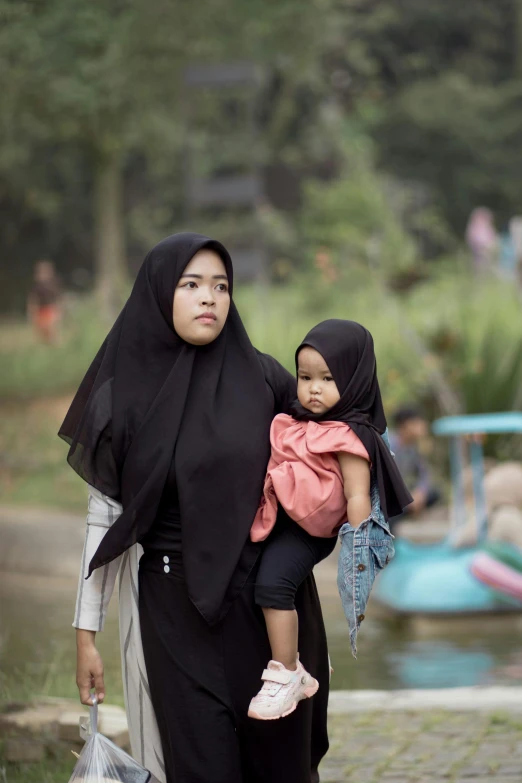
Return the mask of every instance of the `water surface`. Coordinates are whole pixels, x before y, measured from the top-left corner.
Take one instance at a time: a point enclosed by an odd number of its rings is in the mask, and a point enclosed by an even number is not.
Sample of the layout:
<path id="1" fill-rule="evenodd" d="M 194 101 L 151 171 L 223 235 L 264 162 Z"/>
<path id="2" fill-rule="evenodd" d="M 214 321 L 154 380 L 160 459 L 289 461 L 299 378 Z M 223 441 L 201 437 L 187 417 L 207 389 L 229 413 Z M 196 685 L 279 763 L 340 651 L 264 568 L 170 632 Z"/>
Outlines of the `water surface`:
<path id="1" fill-rule="evenodd" d="M 484 618 L 470 622 L 459 620 L 431 623 L 400 625 L 389 622 L 370 609 L 359 633 L 357 661 L 351 657 L 346 623 L 335 585 L 335 570 L 331 562 L 320 566 L 317 573 L 333 667 L 332 688 L 337 689 L 374 689 L 433 688 L 490 684 L 522 684 L 522 617 Z M 76 582 L 66 578 L 61 579 L 0 573 L 0 659 L 2 697 L 22 698 L 35 689 L 53 695 L 76 696 L 75 675 L 75 631 L 72 627 L 76 589 Z M 105 675 L 109 701 L 122 703 L 116 594 L 112 600 L 104 633 L 97 634 L 99 648 L 105 664 Z"/>

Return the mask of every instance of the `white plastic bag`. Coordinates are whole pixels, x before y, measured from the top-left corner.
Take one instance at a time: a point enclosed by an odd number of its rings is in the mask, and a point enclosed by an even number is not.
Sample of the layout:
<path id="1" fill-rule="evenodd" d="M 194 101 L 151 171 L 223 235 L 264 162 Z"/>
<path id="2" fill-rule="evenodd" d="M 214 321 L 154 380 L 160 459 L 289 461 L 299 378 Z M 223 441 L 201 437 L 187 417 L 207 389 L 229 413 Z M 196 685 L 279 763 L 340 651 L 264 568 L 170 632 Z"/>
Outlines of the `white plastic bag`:
<path id="1" fill-rule="evenodd" d="M 155 780 L 150 772 L 137 763 L 132 757 L 107 738 L 97 731 L 98 717 L 98 707 L 95 697 L 93 705 L 90 709 L 90 720 L 80 719 L 80 736 L 86 741 L 70 779 L 68 783 L 151 783 Z"/>

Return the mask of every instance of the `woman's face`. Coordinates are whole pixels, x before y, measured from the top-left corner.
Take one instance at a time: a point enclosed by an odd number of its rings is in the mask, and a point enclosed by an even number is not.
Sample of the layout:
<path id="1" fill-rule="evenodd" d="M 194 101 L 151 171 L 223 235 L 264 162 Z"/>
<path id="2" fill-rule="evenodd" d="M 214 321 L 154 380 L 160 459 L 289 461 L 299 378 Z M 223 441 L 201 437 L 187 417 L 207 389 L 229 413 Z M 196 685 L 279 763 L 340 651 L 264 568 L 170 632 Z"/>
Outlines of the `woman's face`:
<path id="1" fill-rule="evenodd" d="M 230 307 L 229 285 L 224 262 L 214 250 L 202 249 L 195 254 L 183 272 L 175 291 L 173 301 L 173 322 L 176 333 L 185 341 L 193 345 L 206 345 L 215 340 L 224 328 Z"/>
<path id="2" fill-rule="evenodd" d="M 313 348 L 306 346 L 300 350 L 298 355 L 297 392 L 298 400 L 304 408 L 315 414 L 323 414 L 334 406 L 340 400 L 340 394 L 330 371 L 322 355 Z"/>

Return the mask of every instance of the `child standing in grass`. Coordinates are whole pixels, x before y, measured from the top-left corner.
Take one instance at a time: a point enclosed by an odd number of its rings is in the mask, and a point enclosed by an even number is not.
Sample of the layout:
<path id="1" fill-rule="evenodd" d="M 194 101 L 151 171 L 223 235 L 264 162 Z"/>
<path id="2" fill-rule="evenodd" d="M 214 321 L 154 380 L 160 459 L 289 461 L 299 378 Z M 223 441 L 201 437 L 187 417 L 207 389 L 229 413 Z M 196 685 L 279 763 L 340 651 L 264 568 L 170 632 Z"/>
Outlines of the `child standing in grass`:
<path id="1" fill-rule="evenodd" d="M 33 326 L 36 335 L 40 341 L 49 344 L 56 343 L 58 335 L 58 328 L 61 316 L 61 301 L 62 295 L 60 282 L 52 262 L 47 260 L 42 260 L 37 262 L 35 266 L 33 283 L 27 299 L 27 315 Z"/>

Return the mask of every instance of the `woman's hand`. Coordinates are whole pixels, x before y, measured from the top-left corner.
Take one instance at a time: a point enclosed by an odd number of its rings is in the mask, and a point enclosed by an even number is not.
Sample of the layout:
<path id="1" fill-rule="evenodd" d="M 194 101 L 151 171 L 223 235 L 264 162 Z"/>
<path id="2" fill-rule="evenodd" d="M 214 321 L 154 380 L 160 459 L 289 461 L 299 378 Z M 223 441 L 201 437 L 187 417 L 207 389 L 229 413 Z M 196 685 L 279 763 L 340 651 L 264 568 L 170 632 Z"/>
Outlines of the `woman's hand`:
<path id="1" fill-rule="evenodd" d="M 77 649 L 77 664 L 76 683 L 78 687 L 81 703 L 87 705 L 92 706 L 92 696 L 90 691 L 93 687 L 95 690 L 97 702 L 102 703 L 105 697 L 104 676 L 104 668 L 102 659 L 95 645 L 95 638 L 96 632 L 82 629 L 77 629 L 76 633 Z"/>

